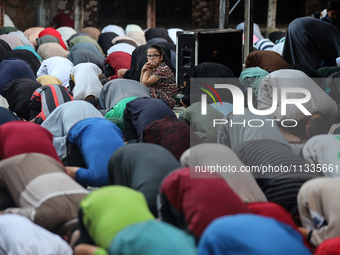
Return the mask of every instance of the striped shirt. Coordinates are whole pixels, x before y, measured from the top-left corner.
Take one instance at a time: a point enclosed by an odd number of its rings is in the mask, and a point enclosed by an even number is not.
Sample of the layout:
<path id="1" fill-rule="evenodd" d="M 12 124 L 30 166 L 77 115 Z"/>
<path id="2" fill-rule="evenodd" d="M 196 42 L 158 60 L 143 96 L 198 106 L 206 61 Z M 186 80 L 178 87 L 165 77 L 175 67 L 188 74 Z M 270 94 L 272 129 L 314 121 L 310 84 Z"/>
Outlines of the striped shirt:
<path id="1" fill-rule="evenodd" d="M 269 201 L 277 203 L 281 205 L 291 212 L 297 205 L 297 195 L 299 190 L 303 183 L 312 178 L 320 176 L 314 172 L 308 171 L 309 166 L 303 158 L 292 151 L 287 145 L 271 140 L 257 140 L 245 142 L 236 147 L 234 150 L 242 162 L 248 166 L 257 166 L 258 172 L 252 172 L 257 182 Z"/>
<path id="2" fill-rule="evenodd" d="M 36 89 L 31 98 L 30 106 L 31 108 L 31 119 L 35 118 L 35 123 L 41 124 L 47 117 L 52 111 L 60 105 L 68 101 L 72 101 L 73 99 L 71 95 L 64 86 L 52 84 L 48 85 L 45 85 Z"/>
<path id="3" fill-rule="evenodd" d="M 259 50 L 270 50 L 274 47 L 274 43 L 268 39 L 263 39 L 259 40 L 255 43 L 254 44 L 255 47 Z"/>

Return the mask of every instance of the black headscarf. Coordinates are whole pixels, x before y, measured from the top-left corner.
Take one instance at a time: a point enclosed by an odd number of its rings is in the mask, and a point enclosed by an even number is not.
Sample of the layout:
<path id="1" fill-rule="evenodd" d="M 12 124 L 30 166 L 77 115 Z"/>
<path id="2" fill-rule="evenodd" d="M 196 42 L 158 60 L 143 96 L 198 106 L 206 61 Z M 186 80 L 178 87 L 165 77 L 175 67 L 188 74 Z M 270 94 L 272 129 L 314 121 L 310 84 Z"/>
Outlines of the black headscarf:
<path id="1" fill-rule="evenodd" d="M 12 50 L 8 43 L 2 39 L 0 39 L 0 45 L 4 48 L 6 52 L 8 52 Z"/>
<path id="2" fill-rule="evenodd" d="M 315 70 L 320 67 L 322 60 L 327 59 L 334 59 L 340 56 L 340 32 L 332 25 L 326 22 L 310 17 L 302 17 L 294 20 L 289 24 L 283 50 L 282 55 L 287 62 L 293 64 L 305 64 L 313 70 Z"/>
<path id="3" fill-rule="evenodd" d="M 171 118 L 177 118 L 166 102 L 160 99 L 150 98 L 142 97 L 144 98 L 138 98 L 127 103 L 124 113 L 124 136 L 127 142 L 128 141 L 137 139 L 138 140 L 142 139 L 143 132 L 147 125 L 151 124 L 155 120 L 164 118 L 168 116 Z"/>
<path id="4" fill-rule="evenodd" d="M 33 72 L 30 66 L 25 61 L 18 59 L 6 59 L 1 62 L 0 63 L 0 94 L 4 96 L 4 89 L 5 85 L 11 82 L 16 79 L 23 78 L 28 78 L 32 80 L 32 81 L 36 81 L 36 76 Z"/>
<path id="5" fill-rule="evenodd" d="M 188 103 L 190 98 L 190 104 L 201 101 L 201 94 L 200 87 L 205 87 L 201 83 L 208 81 L 206 78 L 212 78 L 208 80 L 213 82 L 215 77 L 217 82 L 222 82 L 221 79 L 223 79 L 223 82 L 230 84 L 231 83 L 239 88 L 243 91 L 243 87 L 233 73 L 230 68 L 221 64 L 209 62 L 205 62 L 199 64 L 194 67 L 190 78 L 195 78 L 195 83 L 190 85 L 189 93 L 185 96 L 182 100 Z M 226 89 L 215 89 L 220 97 L 222 102 L 232 103 L 233 101 L 232 95 L 230 91 Z M 207 103 L 212 103 L 214 102 L 211 97 L 207 97 Z M 214 87 L 214 84 L 208 84 L 213 87 Z"/>
<path id="6" fill-rule="evenodd" d="M 148 44 L 143 44 L 145 45 L 141 45 L 134 50 L 131 57 L 131 62 L 130 69 L 125 72 L 124 77 L 126 79 L 130 79 L 135 80 L 139 82 L 140 80 L 141 70 L 145 63 L 148 61 L 147 56 L 147 50 L 149 46 Z M 175 70 L 170 60 L 171 58 L 171 53 L 169 49 L 163 45 L 159 44 L 156 44 L 161 47 L 165 55 L 164 56 L 168 59 L 167 63 L 171 70 L 174 72 Z"/>
<path id="7" fill-rule="evenodd" d="M 41 84 L 39 82 L 32 80 L 28 78 L 19 78 L 21 79 L 16 79 L 6 85 L 3 90 L 4 96 L 7 100 L 9 105 L 9 109 L 14 112 L 20 117 L 26 120 L 30 120 L 30 102 L 32 95 L 37 88 L 41 87 Z"/>
<path id="8" fill-rule="evenodd" d="M 8 44 L 4 41 L 5 40 L 0 39 L 0 63 L 3 60 L 8 52 L 12 51 Z"/>
<path id="9" fill-rule="evenodd" d="M 28 50 L 22 49 L 17 49 L 19 50 L 14 50 L 9 52 L 5 55 L 4 59 L 19 59 L 25 61 L 31 68 L 34 74 L 36 75 L 36 74 L 39 69 L 41 64 L 39 60 L 34 53 Z"/>
<path id="10" fill-rule="evenodd" d="M 270 41 L 271 40 L 274 43 L 278 40 L 286 36 L 286 33 L 281 31 L 275 31 L 271 33 L 270 33 L 268 37 Z"/>
<path id="11" fill-rule="evenodd" d="M 128 187 L 141 192 L 147 200 L 150 211 L 157 217 L 157 212 L 156 199 L 161 183 L 166 175 L 173 170 L 182 166 L 180 164 L 176 159 L 169 151 L 158 145 L 145 143 L 140 143 L 138 144 L 130 144 L 119 149 L 112 155 L 108 165 L 109 171 L 109 181 L 110 185 L 120 185 Z"/>
<path id="12" fill-rule="evenodd" d="M 287 69 L 291 69 L 303 71 L 306 74 L 311 78 L 317 78 L 318 76 L 316 72 L 315 72 L 310 68 L 306 65 L 304 64 L 294 64 L 296 65 L 292 65 L 286 68 Z"/>
<path id="13" fill-rule="evenodd" d="M 163 38 L 167 40 L 167 41 L 172 43 L 173 42 L 169 36 L 168 33 L 167 29 L 163 28 L 164 27 L 159 27 L 157 28 L 150 28 L 145 32 L 145 36 L 146 40 L 147 41 L 154 38 Z"/>
<path id="14" fill-rule="evenodd" d="M 98 43 L 102 49 L 102 51 L 106 54 L 108 49 L 112 46 L 113 46 L 112 41 L 114 38 L 118 36 L 116 33 L 112 32 L 104 32 L 106 33 L 101 33 L 98 38 Z"/>

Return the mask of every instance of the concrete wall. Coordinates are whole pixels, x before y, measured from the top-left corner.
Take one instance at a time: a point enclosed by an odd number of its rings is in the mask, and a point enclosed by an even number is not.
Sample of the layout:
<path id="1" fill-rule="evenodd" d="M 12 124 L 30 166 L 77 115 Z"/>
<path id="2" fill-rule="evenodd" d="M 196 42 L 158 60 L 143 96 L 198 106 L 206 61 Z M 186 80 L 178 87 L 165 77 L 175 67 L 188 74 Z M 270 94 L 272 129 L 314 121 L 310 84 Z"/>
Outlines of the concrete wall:
<path id="1" fill-rule="evenodd" d="M 203 0 L 192 0 L 192 22 L 191 22 L 193 26 L 203 26 L 211 22 L 211 18 L 213 13 L 213 9 L 210 3 L 211 3 L 211 1 Z"/>
<path id="2" fill-rule="evenodd" d="M 6 14 L 10 17 L 14 24 L 18 29 L 23 31 L 30 27 L 37 26 L 37 1 L 17 0 L 12 0 L 8 1 L 9 0 L 5 1 L 5 14 Z"/>

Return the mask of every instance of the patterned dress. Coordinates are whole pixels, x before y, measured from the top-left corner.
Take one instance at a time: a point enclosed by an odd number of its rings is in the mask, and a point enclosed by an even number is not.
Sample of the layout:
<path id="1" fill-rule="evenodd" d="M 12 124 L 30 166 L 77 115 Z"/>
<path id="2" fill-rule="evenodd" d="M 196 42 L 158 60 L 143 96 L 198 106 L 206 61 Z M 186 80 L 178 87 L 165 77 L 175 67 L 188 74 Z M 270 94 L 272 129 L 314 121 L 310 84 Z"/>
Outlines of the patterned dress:
<path id="1" fill-rule="evenodd" d="M 151 95 L 151 97 L 155 98 L 162 99 L 167 102 L 167 103 L 171 109 L 175 106 L 176 100 L 177 91 L 177 87 L 175 79 L 175 76 L 172 70 L 163 62 L 158 66 L 151 71 L 150 76 L 154 75 L 161 78 L 157 81 L 157 82 L 148 87 Z"/>

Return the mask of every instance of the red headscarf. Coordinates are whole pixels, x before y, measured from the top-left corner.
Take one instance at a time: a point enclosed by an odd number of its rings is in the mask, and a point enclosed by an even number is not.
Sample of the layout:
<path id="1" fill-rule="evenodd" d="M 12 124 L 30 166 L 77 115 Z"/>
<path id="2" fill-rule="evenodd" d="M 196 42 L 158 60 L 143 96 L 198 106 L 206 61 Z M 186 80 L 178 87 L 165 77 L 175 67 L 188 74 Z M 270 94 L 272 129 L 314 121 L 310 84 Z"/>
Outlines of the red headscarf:
<path id="1" fill-rule="evenodd" d="M 315 255 L 336 255 L 340 254 L 340 237 L 334 237 L 336 238 L 331 238 L 324 241 L 318 246 L 314 254 Z"/>
<path id="2" fill-rule="evenodd" d="M 200 139 L 195 133 L 191 131 L 188 125 L 182 121 L 175 118 L 168 117 L 154 121 L 145 128 L 143 136 L 143 140 L 148 143 L 152 143 L 157 144 L 163 147 L 168 150 L 179 160 L 183 152 L 192 146 L 203 142 Z"/>
<path id="3" fill-rule="evenodd" d="M 110 78 L 111 80 L 114 79 L 118 78 L 118 73 L 117 75 L 118 70 L 123 69 L 130 69 L 131 59 L 131 55 L 125 52 L 118 51 L 112 53 L 108 56 L 107 57 L 105 61 L 115 70 L 115 75 L 111 76 Z"/>
<path id="4" fill-rule="evenodd" d="M 66 50 L 67 50 L 67 48 L 62 38 L 60 33 L 55 29 L 51 27 L 47 27 L 49 28 L 46 28 L 39 33 L 38 37 L 40 38 L 46 35 L 51 35 L 55 37 L 60 41 L 60 45 Z"/>
<path id="5" fill-rule="evenodd" d="M 4 124 L 0 126 L 0 158 L 3 159 L 9 158 L 20 154 L 29 153 L 39 153 L 44 154 L 50 156 L 62 164 L 62 163 L 58 156 L 55 148 L 53 144 L 53 137 L 51 133 L 46 129 L 37 124 L 29 122 L 23 121 L 12 121 Z"/>
<path id="6" fill-rule="evenodd" d="M 171 172 L 165 179 L 162 184 L 160 193 L 161 193 L 160 211 L 162 220 L 167 221 L 179 227 L 190 231 L 198 239 L 207 226 L 215 219 L 222 216 L 231 215 L 242 213 L 251 213 L 247 206 L 228 185 L 225 180 L 221 178 L 216 174 L 215 178 L 190 178 L 190 168 L 183 168 L 176 171 Z"/>
<path id="7" fill-rule="evenodd" d="M 249 203 L 248 206 L 252 213 L 263 216 L 273 218 L 279 221 L 287 224 L 294 228 L 296 231 L 300 233 L 300 232 L 295 223 L 292 217 L 292 216 L 285 208 L 278 204 L 271 202 L 258 202 L 254 203 Z M 305 246 L 310 249 L 310 246 L 307 240 L 307 239 L 302 236 L 304 241 Z"/>
<path id="8" fill-rule="evenodd" d="M 53 22 L 57 24 L 56 25 L 55 27 L 57 30 L 57 28 L 65 26 L 69 27 L 74 28 L 74 22 L 68 15 L 61 13 L 59 14 L 58 14 L 53 18 Z"/>

